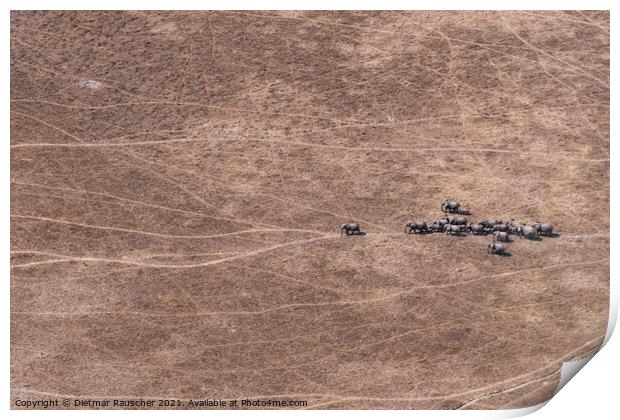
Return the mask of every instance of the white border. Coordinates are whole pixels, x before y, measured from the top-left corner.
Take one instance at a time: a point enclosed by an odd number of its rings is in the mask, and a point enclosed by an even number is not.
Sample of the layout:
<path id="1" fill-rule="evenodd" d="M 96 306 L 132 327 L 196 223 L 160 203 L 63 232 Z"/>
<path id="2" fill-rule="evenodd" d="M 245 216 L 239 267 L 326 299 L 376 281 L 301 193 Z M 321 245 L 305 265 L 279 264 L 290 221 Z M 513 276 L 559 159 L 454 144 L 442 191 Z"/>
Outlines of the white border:
<path id="1" fill-rule="evenodd" d="M 378 2 L 343 0 L 265 0 L 254 2 L 241 0 L 207 1 L 178 0 L 167 2 L 157 0 L 147 1 L 125 0 L 91 1 L 87 2 L 72 0 L 56 1 L 24 0 L 5 6 L 2 24 L 4 41 L 1 45 L 3 56 L 8 58 L 10 54 L 9 46 L 10 28 L 9 8 L 16 10 L 41 9 L 45 10 L 72 9 L 105 10 L 109 9 L 152 10 L 188 10 L 311 9 L 387 10 L 391 9 L 412 10 L 473 10 L 477 9 L 508 10 L 611 10 L 611 84 L 612 88 L 611 105 L 611 139 L 617 138 L 617 97 L 615 89 L 619 78 L 615 49 L 618 34 L 615 3 L 611 1 L 593 0 L 585 1 L 565 0 L 487 1 L 467 1 L 463 0 L 423 1 L 385 0 Z M 10 417 L 33 418 L 41 416 L 53 418 L 74 418 L 86 415 L 93 418 L 130 417 L 168 418 L 172 415 L 176 416 L 229 418 L 275 416 L 313 417 L 317 415 L 334 418 L 344 416 L 363 418 L 379 415 L 398 417 L 424 416 L 424 418 L 507 418 L 526 414 L 534 409 L 486 411 L 381 411 L 298 411 L 177 411 L 173 413 L 162 411 L 37 411 L 16 410 L 10 411 L 9 293 L 9 269 L 10 241 L 9 228 L 10 212 L 9 187 L 10 183 L 9 158 L 9 100 L 10 70 L 8 59 L 2 70 L 4 74 L 2 78 L 3 112 L 2 124 L 5 135 L 5 153 L 0 153 L 0 166 L 2 170 L 2 192 L 5 199 L 0 204 L 0 210 L 3 220 L 0 252 L 5 256 L 1 263 L 2 277 L 5 281 L 5 293 L 1 294 L 4 311 L 4 321 L 0 326 L 3 338 L 2 359 L 4 378 L 0 385 L 4 401 L 3 409 Z M 595 418 L 605 418 L 615 411 L 617 386 L 619 343 L 617 338 L 609 340 L 618 315 L 617 263 L 611 258 L 611 295 L 610 322 L 605 340 L 607 344 L 583 372 L 579 373 L 578 381 L 572 381 L 541 410 L 535 414 L 536 418 L 582 418 L 596 413 Z M 611 204 L 612 214 L 620 214 L 617 195 L 618 177 L 617 168 L 612 165 L 610 174 Z M 611 255 L 618 255 L 618 236 L 610 235 Z M 611 162 L 617 161 L 617 147 L 611 142 Z M 611 218 L 611 233 L 620 224 Z"/>
<path id="2" fill-rule="evenodd" d="M 517 10 L 521 9 L 534 10 L 612 10 L 614 2 L 610 0 L 592 0 L 588 1 L 578 0 L 548 0 L 544 1 L 536 0 L 504 0 L 500 2 L 493 0 L 441 0 L 437 1 L 421 0 L 416 1 L 394 0 L 371 1 L 367 0 L 264 0 L 257 1 L 245 0 L 200 1 L 196 0 L 180 0 L 172 1 L 154 0 L 150 1 L 144 0 L 94 0 L 86 2 L 75 0 L 58 0 L 54 1 L 34 0 L 15 1 L 9 6 L 12 10 L 64 10 L 68 9 L 85 10 L 109 10 L 113 9 L 128 10 L 272 10 L 280 9 L 285 10 L 438 10 Z"/>

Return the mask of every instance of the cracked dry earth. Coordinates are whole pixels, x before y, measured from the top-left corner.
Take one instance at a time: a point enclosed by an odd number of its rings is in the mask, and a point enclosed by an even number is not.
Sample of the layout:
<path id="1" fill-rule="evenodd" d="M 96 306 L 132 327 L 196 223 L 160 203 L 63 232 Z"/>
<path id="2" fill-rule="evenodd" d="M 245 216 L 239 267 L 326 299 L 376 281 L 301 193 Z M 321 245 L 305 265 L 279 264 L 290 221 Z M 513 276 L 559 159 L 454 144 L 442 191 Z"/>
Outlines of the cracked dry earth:
<path id="1" fill-rule="evenodd" d="M 608 319 L 609 261 L 609 14 L 604 12 L 207 12 L 176 13 L 124 12 L 12 12 L 11 17 L 11 375 L 12 398 L 246 398 L 308 400 L 308 408 L 517 408 L 538 404 L 553 396 L 562 362 L 590 355 L 601 346 Z M 551 221 L 561 236 L 540 241 L 513 240 L 509 257 L 490 257 L 484 249 L 490 238 L 403 234 L 404 221 L 414 216 L 430 221 L 440 215 L 439 203 L 447 197 L 458 198 L 478 219 L 493 217 Z M 339 237 L 339 224 L 359 221 L 367 236 Z"/>

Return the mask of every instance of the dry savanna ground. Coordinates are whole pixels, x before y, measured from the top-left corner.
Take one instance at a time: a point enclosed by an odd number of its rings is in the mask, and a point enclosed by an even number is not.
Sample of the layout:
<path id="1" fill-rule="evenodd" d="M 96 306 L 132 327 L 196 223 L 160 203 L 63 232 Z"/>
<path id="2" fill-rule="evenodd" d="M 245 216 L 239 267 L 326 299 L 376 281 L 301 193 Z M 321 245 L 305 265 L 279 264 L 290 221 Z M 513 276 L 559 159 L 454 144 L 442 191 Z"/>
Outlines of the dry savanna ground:
<path id="1" fill-rule="evenodd" d="M 517 12 L 15 12 L 11 14 L 11 376 L 12 398 L 252 398 L 308 400 L 308 408 L 515 408 L 538 404 L 553 396 L 562 362 L 593 353 L 600 346 L 607 326 L 609 277 L 609 14 L 604 12 Z M 476 220 L 493 217 L 551 221 L 561 236 L 540 241 L 513 240 L 508 258 L 486 254 L 487 237 L 403 234 L 403 222 L 414 216 L 430 221 L 440 215 L 439 203 L 447 197 L 459 199 Z M 340 223 L 359 222 L 367 236 L 340 237 Z"/>

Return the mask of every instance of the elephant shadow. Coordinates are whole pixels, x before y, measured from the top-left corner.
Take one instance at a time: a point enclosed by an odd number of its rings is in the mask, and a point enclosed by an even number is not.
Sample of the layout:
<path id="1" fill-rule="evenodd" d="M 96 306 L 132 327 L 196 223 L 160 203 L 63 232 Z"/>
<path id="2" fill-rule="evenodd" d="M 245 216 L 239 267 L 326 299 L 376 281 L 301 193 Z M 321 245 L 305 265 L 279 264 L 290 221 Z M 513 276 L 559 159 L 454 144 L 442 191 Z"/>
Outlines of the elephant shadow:
<path id="1" fill-rule="evenodd" d="M 426 235 L 434 233 L 435 232 L 431 229 L 426 229 L 428 230 L 421 230 L 415 231 L 411 230 L 411 231 L 406 230 L 405 233 L 408 235 Z"/>
<path id="2" fill-rule="evenodd" d="M 537 235 L 538 236 L 533 237 L 529 237 L 529 238 L 525 236 L 517 236 L 520 240 L 533 241 L 542 241 L 543 239 L 542 237 Z"/>
<path id="3" fill-rule="evenodd" d="M 433 234 L 434 232 L 430 229 L 427 230 L 418 232 L 415 233 L 417 234 L 424 235 Z"/>
<path id="4" fill-rule="evenodd" d="M 501 257 L 510 257 L 513 255 L 510 252 L 506 251 L 500 254 L 494 254 Z"/>

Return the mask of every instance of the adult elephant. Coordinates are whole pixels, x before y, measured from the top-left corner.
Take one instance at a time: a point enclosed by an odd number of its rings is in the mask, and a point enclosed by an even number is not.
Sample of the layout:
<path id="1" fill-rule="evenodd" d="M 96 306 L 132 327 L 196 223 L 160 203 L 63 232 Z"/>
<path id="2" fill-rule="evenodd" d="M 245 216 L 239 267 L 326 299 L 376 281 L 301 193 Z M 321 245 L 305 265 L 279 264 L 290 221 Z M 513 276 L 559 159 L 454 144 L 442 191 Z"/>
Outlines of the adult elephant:
<path id="1" fill-rule="evenodd" d="M 346 223 L 341 225 L 341 237 L 343 233 L 347 235 L 347 236 L 355 234 L 359 234 L 361 233 L 361 229 L 359 224 L 355 223 Z"/>
<path id="2" fill-rule="evenodd" d="M 441 208 L 444 213 L 448 212 L 451 213 L 456 213 L 458 212 L 460 207 L 460 203 L 458 201 L 454 200 L 450 200 L 446 199 L 441 205 Z"/>
<path id="3" fill-rule="evenodd" d="M 521 229 L 523 225 L 514 225 L 508 227 L 508 232 L 511 234 L 519 234 L 519 232 Z"/>
<path id="4" fill-rule="evenodd" d="M 432 232 L 442 232 L 443 230 L 443 226 L 445 225 L 441 225 L 436 221 L 432 224 L 430 225 L 429 230 Z"/>
<path id="5" fill-rule="evenodd" d="M 485 219 L 479 222 L 479 224 L 481 224 L 486 228 L 492 228 L 496 225 L 502 224 L 502 221 L 499 219 L 495 219 L 491 218 L 493 219 Z"/>
<path id="6" fill-rule="evenodd" d="M 496 231 L 493 236 L 493 239 L 496 241 L 505 242 L 510 242 L 509 235 L 507 232 Z"/>
<path id="7" fill-rule="evenodd" d="M 502 244 L 494 242 L 487 246 L 487 251 L 492 254 L 499 255 L 505 255 L 506 253 L 506 247 Z"/>
<path id="8" fill-rule="evenodd" d="M 497 224 L 493 226 L 493 231 L 496 232 L 508 232 L 509 230 L 509 226 L 505 224 Z"/>
<path id="9" fill-rule="evenodd" d="M 512 227 L 516 227 L 521 225 L 521 223 L 520 223 L 513 218 L 509 218 L 506 222 L 507 225 Z"/>
<path id="10" fill-rule="evenodd" d="M 535 222 L 533 226 L 536 230 L 539 235 L 542 235 L 549 236 L 553 234 L 553 225 L 550 223 L 542 223 L 538 221 L 536 222 Z"/>
<path id="11" fill-rule="evenodd" d="M 483 235 L 485 234 L 484 230 L 484 226 L 480 224 L 471 224 L 467 226 L 467 230 L 468 230 L 473 233 L 471 234 L 478 235 Z"/>
<path id="12" fill-rule="evenodd" d="M 426 223 L 426 222 L 415 220 L 411 220 L 406 223 L 405 228 L 405 233 L 417 233 L 428 232 L 428 227 Z"/>
<path id="13" fill-rule="evenodd" d="M 524 225 L 519 227 L 518 232 L 517 232 L 520 237 L 527 239 L 535 239 L 538 237 L 538 233 L 535 227 L 531 226 Z"/>
<path id="14" fill-rule="evenodd" d="M 467 225 L 468 220 L 467 219 L 465 216 L 460 215 L 452 216 L 451 215 L 447 217 L 447 218 L 450 224 L 457 225 Z"/>
<path id="15" fill-rule="evenodd" d="M 511 218 L 505 223 L 508 227 L 508 232 L 512 234 L 517 234 L 522 224 L 514 219 L 515 218 Z"/>
<path id="16" fill-rule="evenodd" d="M 462 234 L 464 226 L 462 225 L 458 225 L 448 224 L 444 226 L 444 232 L 447 234 L 453 235 L 457 235 L 458 236 Z"/>

